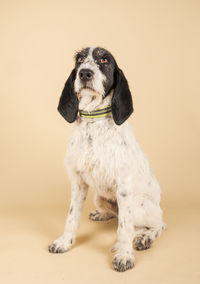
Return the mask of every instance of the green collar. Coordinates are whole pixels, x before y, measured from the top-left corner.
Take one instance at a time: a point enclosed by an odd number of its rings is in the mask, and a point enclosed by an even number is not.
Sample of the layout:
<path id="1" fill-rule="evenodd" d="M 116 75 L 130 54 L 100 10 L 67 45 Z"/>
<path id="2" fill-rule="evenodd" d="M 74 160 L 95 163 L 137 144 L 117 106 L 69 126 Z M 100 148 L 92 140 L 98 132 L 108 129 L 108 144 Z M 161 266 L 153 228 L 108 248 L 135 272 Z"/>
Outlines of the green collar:
<path id="1" fill-rule="evenodd" d="M 89 111 L 80 110 L 79 113 L 80 113 L 80 117 L 87 118 L 99 118 L 103 117 L 110 116 L 112 112 L 111 110 L 111 106 L 107 106 L 106 108 L 100 109 L 93 111 L 89 112 Z"/>

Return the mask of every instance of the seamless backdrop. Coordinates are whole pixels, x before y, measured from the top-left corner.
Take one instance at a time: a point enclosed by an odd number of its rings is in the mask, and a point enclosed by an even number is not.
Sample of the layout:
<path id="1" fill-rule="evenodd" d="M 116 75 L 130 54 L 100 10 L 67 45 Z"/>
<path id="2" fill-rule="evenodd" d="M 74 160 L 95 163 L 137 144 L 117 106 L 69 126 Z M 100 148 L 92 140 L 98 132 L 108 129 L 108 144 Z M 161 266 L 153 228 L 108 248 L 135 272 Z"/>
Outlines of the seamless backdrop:
<path id="1" fill-rule="evenodd" d="M 1 82 L 0 86 L 1 106 L 0 118 L 1 128 L 1 183 L 0 196 L 1 214 L 0 239 L 1 254 L 0 259 L 4 283 L 13 283 L 14 279 L 22 283 L 67 283 L 97 283 L 113 281 L 117 283 L 133 283 L 137 281 L 147 283 L 199 283 L 200 278 L 198 253 L 200 249 L 199 243 L 200 183 L 199 177 L 200 163 L 200 110 L 200 70 L 200 6 L 199 1 L 191 0 L 160 1 L 156 0 L 95 1 L 88 0 L 66 1 L 22 1 L 1 0 L 0 5 L 1 57 L 0 74 Z M 57 113 L 58 100 L 65 82 L 73 67 L 73 56 L 75 51 L 87 46 L 101 46 L 111 51 L 128 79 L 133 98 L 135 111 L 129 121 L 142 148 L 148 157 L 162 188 L 162 206 L 168 229 L 149 252 L 136 253 L 136 267 L 131 271 L 121 274 L 112 271 L 110 264 L 112 256 L 108 250 L 115 241 L 117 224 L 114 220 L 106 223 L 96 224 L 89 222 L 87 215 L 93 208 L 91 191 L 86 203 L 75 248 L 67 254 L 57 256 L 48 254 L 47 245 L 62 233 L 70 196 L 70 184 L 64 168 L 63 161 L 67 143 L 72 127 Z"/>

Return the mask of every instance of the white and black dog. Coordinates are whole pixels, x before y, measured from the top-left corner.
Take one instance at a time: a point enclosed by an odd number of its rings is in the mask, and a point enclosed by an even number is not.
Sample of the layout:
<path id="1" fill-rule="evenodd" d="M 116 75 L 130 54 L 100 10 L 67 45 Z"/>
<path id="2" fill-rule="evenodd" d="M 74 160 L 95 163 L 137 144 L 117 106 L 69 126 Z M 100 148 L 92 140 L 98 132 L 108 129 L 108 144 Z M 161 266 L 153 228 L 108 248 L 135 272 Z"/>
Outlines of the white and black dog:
<path id="1" fill-rule="evenodd" d="M 75 67 L 68 78 L 59 101 L 58 110 L 63 117 L 70 123 L 75 122 L 71 138 L 66 152 L 65 163 L 71 182 L 71 201 L 64 234 L 53 242 L 49 247 L 49 251 L 53 253 L 62 253 L 68 251 L 74 244 L 82 207 L 87 195 L 88 188 L 93 188 L 95 192 L 95 202 L 97 209 L 89 215 L 89 219 L 96 221 L 101 221 L 110 219 L 118 216 L 117 242 L 112 249 L 116 252 L 112 262 L 115 270 L 124 271 L 134 266 L 133 242 L 137 250 L 149 249 L 153 240 L 160 235 L 165 226 L 162 220 L 162 211 L 160 207 L 160 188 L 146 157 L 137 142 L 131 129 L 126 121 L 133 111 L 132 98 L 127 81 L 122 71 L 118 66 L 113 56 L 106 49 L 90 47 L 78 52 L 75 57 Z"/>

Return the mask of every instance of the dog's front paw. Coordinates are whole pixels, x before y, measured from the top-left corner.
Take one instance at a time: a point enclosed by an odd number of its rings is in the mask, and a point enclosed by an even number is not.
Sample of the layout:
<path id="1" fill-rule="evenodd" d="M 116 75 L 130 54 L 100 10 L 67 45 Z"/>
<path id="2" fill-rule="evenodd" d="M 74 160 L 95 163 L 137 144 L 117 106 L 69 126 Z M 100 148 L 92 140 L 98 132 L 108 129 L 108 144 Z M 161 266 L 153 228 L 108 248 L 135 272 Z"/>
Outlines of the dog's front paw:
<path id="1" fill-rule="evenodd" d="M 63 253 L 69 250 L 70 250 L 70 249 L 75 241 L 74 238 L 66 238 L 64 235 L 60 237 L 53 242 L 49 247 L 49 252 L 54 253 Z"/>
<path id="2" fill-rule="evenodd" d="M 133 255 L 128 253 L 122 254 L 117 253 L 114 257 L 112 262 L 113 266 L 114 269 L 119 272 L 123 272 L 134 267 L 134 260 Z"/>

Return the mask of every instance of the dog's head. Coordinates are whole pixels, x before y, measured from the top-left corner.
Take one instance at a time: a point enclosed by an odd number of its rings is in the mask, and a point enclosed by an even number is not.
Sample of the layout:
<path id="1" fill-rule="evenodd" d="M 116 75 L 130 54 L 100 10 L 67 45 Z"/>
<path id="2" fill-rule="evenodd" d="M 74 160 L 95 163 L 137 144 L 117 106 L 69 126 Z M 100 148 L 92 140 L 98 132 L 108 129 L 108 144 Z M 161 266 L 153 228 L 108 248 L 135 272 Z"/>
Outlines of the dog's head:
<path id="1" fill-rule="evenodd" d="M 104 49 L 99 47 L 95 48 L 89 47 L 91 48 L 86 48 L 77 53 L 75 57 L 75 66 L 66 82 L 59 102 L 58 109 L 60 113 L 67 121 L 71 123 L 75 121 L 77 117 L 79 106 L 79 100 L 86 90 L 98 96 L 102 100 L 113 92 L 111 103 L 113 119 L 117 125 L 122 124 L 130 116 L 133 111 L 132 99 L 127 80 L 126 79 L 121 69 L 119 69 L 115 60 L 111 53 Z"/>

